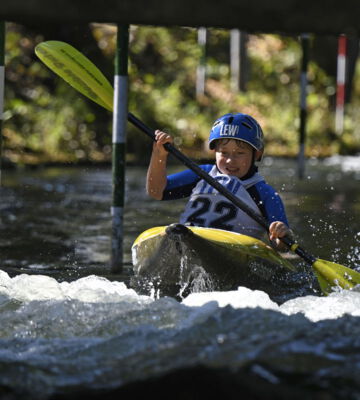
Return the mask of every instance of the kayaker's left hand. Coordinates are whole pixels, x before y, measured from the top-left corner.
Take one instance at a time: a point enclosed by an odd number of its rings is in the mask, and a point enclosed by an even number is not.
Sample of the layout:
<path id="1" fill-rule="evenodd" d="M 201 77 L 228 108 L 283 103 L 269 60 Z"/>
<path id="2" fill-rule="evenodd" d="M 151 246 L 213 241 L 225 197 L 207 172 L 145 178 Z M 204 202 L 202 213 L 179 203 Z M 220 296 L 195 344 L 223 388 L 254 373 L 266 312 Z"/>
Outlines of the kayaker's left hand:
<path id="1" fill-rule="evenodd" d="M 292 232 L 286 224 L 280 221 L 275 221 L 270 224 L 269 231 L 269 240 L 275 243 L 277 248 L 282 250 L 286 248 L 286 245 L 279 239 L 285 236 L 293 237 L 293 233 Z"/>

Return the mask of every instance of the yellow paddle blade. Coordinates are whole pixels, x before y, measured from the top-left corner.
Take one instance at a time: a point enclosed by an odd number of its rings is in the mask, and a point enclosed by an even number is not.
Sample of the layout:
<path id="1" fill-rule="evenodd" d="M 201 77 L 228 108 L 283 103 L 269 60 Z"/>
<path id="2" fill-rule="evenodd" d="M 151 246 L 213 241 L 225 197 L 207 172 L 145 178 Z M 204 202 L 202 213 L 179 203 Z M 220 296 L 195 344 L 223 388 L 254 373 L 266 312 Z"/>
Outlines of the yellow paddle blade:
<path id="1" fill-rule="evenodd" d="M 84 95 L 103 107 L 111 111 L 113 110 L 113 90 L 112 86 L 99 69 L 85 56 L 73 47 L 65 42 L 55 41 L 49 41 L 38 44 L 34 51 L 41 61 L 73 87 Z"/>
<path id="2" fill-rule="evenodd" d="M 312 265 L 315 273 L 320 285 L 321 290 L 326 294 L 331 293 L 336 287 L 340 287 L 343 289 L 351 289 L 360 284 L 360 273 L 342 265 L 332 262 L 320 259 L 317 259 Z"/>

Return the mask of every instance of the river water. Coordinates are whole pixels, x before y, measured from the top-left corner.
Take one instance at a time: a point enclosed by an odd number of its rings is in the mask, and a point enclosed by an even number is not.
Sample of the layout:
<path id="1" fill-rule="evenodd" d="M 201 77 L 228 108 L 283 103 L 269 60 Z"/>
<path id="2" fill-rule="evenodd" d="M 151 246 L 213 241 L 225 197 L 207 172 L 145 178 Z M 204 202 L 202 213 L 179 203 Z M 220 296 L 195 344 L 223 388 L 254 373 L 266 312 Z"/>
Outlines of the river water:
<path id="1" fill-rule="evenodd" d="M 143 168 L 128 167 L 126 177 L 125 238 L 124 270 L 122 274 L 112 274 L 109 265 L 111 220 L 111 170 L 104 168 L 45 168 L 32 171 L 3 171 L 0 197 L 0 398 L 49 399 L 75 398 L 80 394 L 93 398 L 131 397 L 151 393 L 166 394 L 168 398 L 239 398 L 239 392 L 246 398 L 360 399 L 360 290 L 336 291 L 325 298 L 316 291 L 312 271 L 293 256 L 289 258 L 300 270 L 288 277 L 287 290 L 279 297 L 242 287 L 230 292 L 192 293 L 180 300 L 170 297 L 154 298 L 131 288 L 131 245 L 138 234 L 149 227 L 176 222 L 184 201 L 157 202 L 148 198 L 144 192 L 145 172 Z M 293 229 L 303 247 L 321 258 L 360 270 L 360 157 L 334 157 L 324 160 L 308 159 L 304 180 L 297 179 L 296 161 L 265 158 L 260 171 L 281 193 Z"/>

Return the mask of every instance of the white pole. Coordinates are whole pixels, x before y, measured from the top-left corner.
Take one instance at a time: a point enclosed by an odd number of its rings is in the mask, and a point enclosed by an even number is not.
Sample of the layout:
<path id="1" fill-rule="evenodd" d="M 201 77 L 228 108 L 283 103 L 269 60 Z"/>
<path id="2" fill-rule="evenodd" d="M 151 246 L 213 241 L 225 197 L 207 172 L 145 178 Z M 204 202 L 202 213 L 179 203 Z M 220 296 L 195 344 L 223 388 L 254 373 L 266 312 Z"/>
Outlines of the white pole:
<path id="1" fill-rule="evenodd" d="M 126 132 L 128 108 L 127 100 L 128 94 L 128 39 L 129 25 L 118 25 L 116 53 L 115 58 L 114 93 L 113 132 L 112 143 L 113 141 L 112 160 L 113 186 L 113 199 L 111 211 L 112 215 L 112 241 L 111 268 L 112 272 L 121 273 L 123 266 L 123 220 L 125 192 L 125 158 Z"/>
<path id="2" fill-rule="evenodd" d="M 239 29 L 232 29 L 230 32 L 230 57 L 231 79 L 231 88 L 233 92 L 238 92 L 240 87 L 240 72 L 241 74 L 240 67 L 240 38 L 241 34 Z"/>
<path id="3" fill-rule="evenodd" d="M 346 72 L 346 50 L 347 40 L 345 35 L 340 35 L 338 42 L 337 72 L 337 88 L 336 101 L 335 124 L 335 129 L 336 133 L 340 135 L 343 133 L 344 123 L 344 114 L 345 94 Z"/>
<path id="4" fill-rule="evenodd" d="M 206 67 L 206 49 L 207 31 L 205 27 L 200 27 L 198 30 L 198 43 L 201 52 L 200 59 L 197 69 L 196 90 L 196 96 L 199 97 L 203 96 L 205 92 Z"/>
<path id="5" fill-rule="evenodd" d="M 3 120 L 4 100 L 4 96 L 5 74 L 5 22 L 0 20 L 0 186 L 2 181 L 1 177 L 2 173 L 2 126 Z"/>

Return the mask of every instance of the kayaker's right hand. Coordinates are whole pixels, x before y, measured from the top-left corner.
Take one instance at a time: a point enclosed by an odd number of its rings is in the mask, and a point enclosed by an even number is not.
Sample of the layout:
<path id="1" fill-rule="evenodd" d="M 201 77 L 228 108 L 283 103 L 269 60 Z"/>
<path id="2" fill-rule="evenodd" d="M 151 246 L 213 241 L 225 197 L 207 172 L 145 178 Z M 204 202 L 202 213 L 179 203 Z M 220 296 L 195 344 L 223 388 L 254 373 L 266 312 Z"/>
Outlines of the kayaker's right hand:
<path id="1" fill-rule="evenodd" d="M 173 138 L 167 133 L 156 129 L 155 134 L 155 138 L 156 140 L 153 145 L 153 152 L 157 153 L 160 156 L 167 155 L 168 153 L 164 146 L 165 143 L 173 143 Z"/>

